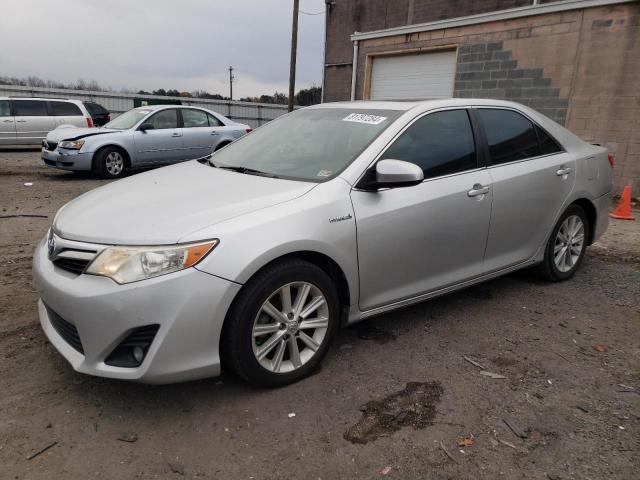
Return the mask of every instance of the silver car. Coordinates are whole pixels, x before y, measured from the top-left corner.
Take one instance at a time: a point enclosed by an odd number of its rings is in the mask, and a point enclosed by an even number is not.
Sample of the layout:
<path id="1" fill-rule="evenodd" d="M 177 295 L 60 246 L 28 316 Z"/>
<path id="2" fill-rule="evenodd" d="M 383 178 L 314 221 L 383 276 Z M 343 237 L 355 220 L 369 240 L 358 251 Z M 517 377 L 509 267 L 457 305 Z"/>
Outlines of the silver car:
<path id="1" fill-rule="evenodd" d="M 35 253 L 33 270 L 39 294 L 39 317 L 47 337 L 76 370 L 93 375 L 155 383 L 181 381 L 220 374 L 221 363 L 254 385 L 275 386 L 297 381 L 317 367 L 338 327 L 457 290 L 520 269 L 535 266 L 540 274 L 553 282 L 571 278 L 580 264 L 587 246 L 605 232 L 612 185 L 611 167 L 606 150 L 586 143 L 556 123 L 522 105 L 502 101 L 454 99 L 409 103 L 375 102 L 325 104 L 303 109 L 279 118 L 207 158 L 144 173 L 95 189 L 63 207 Z"/>
<path id="2" fill-rule="evenodd" d="M 105 178 L 120 178 L 129 169 L 159 166 L 199 158 L 223 147 L 251 131 L 248 125 L 236 123 L 217 113 L 202 108 L 187 106 L 161 105 L 135 108 L 117 117 L 100 128 L 59 128 L 50 132 L 43 141 L 42 158 L 47 165 L 60 169 L 76 171 L 93 171 Z"/>
<path id="3" fill-rule="evenodd" d="M 92 118 L 85 105 L 80 100 L 72 100 L 48 98 L 32 98 L 0 97 L 0 146 L 7 145 L 40 145 L 48 132 L 61 126 L 90 128 L 94 126 Z"/>

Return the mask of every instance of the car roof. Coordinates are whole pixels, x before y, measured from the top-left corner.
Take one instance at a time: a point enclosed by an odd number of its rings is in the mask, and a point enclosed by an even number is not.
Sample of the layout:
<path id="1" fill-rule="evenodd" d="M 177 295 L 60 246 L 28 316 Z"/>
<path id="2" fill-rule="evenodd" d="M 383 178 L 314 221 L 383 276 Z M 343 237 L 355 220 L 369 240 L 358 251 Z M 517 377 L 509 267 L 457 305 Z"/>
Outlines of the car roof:
<path id="1" fill-rule="evenodd" d="M 415 108 L 439 108 L 467 106 L 497 106 L 522 108 L 522 105 L 512 102 L 502 100 L 473 98 L 442 98 L 438 99 L 411 100 L 389 101 L 361 101 L 335 102 L 319 104 L 307 108 L 339 108 L 368 109 L 389 110 L 408 111 Z"/>
<path id="2" fill-rule="evenodd" d="M 0 98 L 0 100 L 26 100 L 49 101 L 62 101 L 76 103 L 82 103 L 82 100 L 48 97 L 16 97 L 12 96 L 8 97 L 4 96 Z"/>

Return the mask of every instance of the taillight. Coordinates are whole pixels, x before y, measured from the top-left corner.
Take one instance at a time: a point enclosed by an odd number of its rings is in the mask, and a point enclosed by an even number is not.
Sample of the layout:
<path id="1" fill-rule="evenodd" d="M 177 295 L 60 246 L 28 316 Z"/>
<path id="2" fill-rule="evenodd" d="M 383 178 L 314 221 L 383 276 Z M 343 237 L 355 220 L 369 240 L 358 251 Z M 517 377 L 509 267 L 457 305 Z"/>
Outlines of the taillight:
<path id="1" fill-rule="evenodd" d="M 608 161 L 612 169 L 615 165 L 615 157 L 612 153 L 608 153 Z"/>
<path id="2" fill-rule="evenodd" d="M 246 133 L 248 133 L 252 132 L 252 128 L 249 128 L 245 129 Z"/>
<path id="3" fill-rule="evenodd" d="M 86 117 L 87 123 L 88 128 L 93 128 L 94 126 L 94 125 L 93 121 L 91 117 Z"/>
<path id="4" fill-rule="evenodd" d="M 109 113 L 107 116 L 107 120 L 108 122 L 111 121 L 111 117 Z"/>

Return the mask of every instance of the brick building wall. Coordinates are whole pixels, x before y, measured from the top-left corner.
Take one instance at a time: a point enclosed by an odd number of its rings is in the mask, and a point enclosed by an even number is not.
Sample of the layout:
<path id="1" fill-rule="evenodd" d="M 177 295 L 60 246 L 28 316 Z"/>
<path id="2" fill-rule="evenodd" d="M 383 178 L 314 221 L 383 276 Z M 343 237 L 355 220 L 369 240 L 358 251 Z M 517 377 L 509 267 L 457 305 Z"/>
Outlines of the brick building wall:
<path id="1" fill-rule="evenodd" d="M 632 185 L 636 196 L 640 194 L 640 2 L 634 2 L 483 23 L 475 25 L 365 40 L 360 41 L 356 87 L 356 99 L 365 98 L 368 90 L 365 73 L 376 54 L 410 50 L 457 49 L 456 77 L 453 95 L 459 97 L 499 98 L 513 100 L 530 106 L 562 124 L 586 140 L 604 145 L 616 156 L 615 180 L 617 192 L 624 185 Z M 325 69 L 325 101 L 350 99 L 351 65 L 344 65 L 342 74 L 350 77 L 344 81 L 329 68 Z M 414 0 L 414 16 L 416 6 L 422 2 Z M 349 56 L 354 51 L 349 41 Z"/>

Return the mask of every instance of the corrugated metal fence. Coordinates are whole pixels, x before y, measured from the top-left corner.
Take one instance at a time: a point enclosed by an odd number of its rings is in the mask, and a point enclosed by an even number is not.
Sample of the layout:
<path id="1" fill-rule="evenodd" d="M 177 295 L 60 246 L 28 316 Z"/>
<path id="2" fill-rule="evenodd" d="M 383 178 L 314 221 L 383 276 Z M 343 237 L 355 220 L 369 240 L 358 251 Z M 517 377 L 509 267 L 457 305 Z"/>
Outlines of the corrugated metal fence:
<path id="1" fill-rule="evenodd" d="M 112 118 L 134 107 L 134 98 L 146 100 L 160 99 L 165 100 L 180 100 L 183 105 L 191 105 L 206 108 L 219 113 L 237 122 L 247 124 L 255 128 L 287 112 L 287 106 L 279 105 L 233 101 L 214 100 L 198 98 L 129 94 L 79 90 L 42 88 L 38 87 L 29 87 L 9 85 L 0 85 L 0 96 L 60 98 L 95 102 L 101 104 L 112 113 Z"/>

